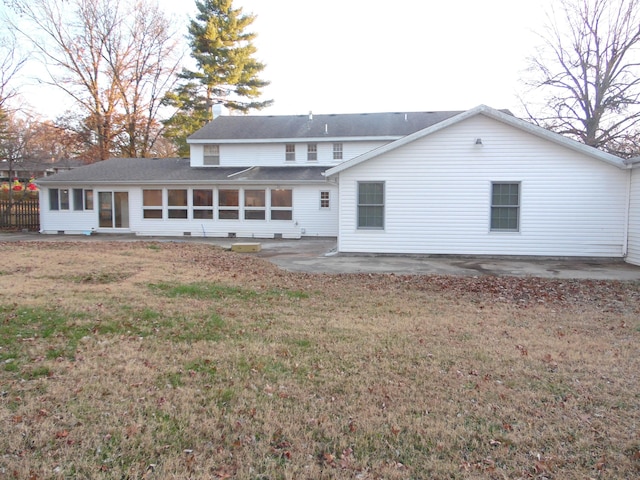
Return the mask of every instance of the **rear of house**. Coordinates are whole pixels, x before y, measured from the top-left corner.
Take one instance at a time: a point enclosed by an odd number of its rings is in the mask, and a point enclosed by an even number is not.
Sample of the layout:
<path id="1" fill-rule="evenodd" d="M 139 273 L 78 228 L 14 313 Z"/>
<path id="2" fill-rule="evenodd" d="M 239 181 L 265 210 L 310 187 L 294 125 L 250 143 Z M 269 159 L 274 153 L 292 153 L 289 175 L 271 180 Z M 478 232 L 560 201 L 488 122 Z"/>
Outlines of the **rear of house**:
<path id="1" fill-rule="evenodd" d="M 189 138 L 191 159 L 112 159 L 40 179 L 42 233 L 110 233 L 125 232 L 143 235 L 266 238 L 337 237 L 339 252 L 370 253 L 595 257 L 619 258 L 640 265 L 640 160 L 628 162 L 530 124 L 504 112 L 482 106 L 463 112 L 428 112 L 340 115 L 219 117 Z"/>
<path id="2" fill-rule="evenodd" d="M 186 159 L 111 159 L 51 177 L 41 183 L 41 233 L 130 233 L 149 236 L 201 236 L 205 237 L 298 238 L 302 236 L 337 236 L 337 188 L 324 180 L 322 167 L 293 167 L 282 169 L 236 167 L 192 169 Z"/>
<path id="3" fill-rule="evenodd" d="M 621 258 L 625 255 L 629 172 L 621 159 L 599 152 L 485 107 L 432 131 L 420 132 L 363 157 L 333 168 L 327 172 L 330 178 L 338 178 L 341 211 L 339 222 L 339 252 L 422 254 L 571 256 Z"/>

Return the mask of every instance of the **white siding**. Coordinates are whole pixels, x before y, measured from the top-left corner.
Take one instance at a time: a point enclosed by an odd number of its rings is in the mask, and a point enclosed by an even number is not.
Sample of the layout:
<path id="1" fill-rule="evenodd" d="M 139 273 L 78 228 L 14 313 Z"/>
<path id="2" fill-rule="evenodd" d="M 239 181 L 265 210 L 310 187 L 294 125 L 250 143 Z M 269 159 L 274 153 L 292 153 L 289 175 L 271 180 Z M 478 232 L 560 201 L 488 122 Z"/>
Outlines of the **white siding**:
<path id="1" fill-rule="evenodd" d="M 624 245 L 628 172 L 567 149 L 491 119 L 478 115 L 340 173 L 340 202 L 341 206 L 339 250 L 343 252 L 379 252 L 402 253 L 577 256 L 622 257 Z M 493 181 L 521 182 L 520 231 L 515 233 L 490 232 L 491 185 Z M 357 181 L 385 181 L 385 230 L 357 230 Z M 482 145 L 475 145 L 476 138 L 482 138 Z"/>
<path id="2" fill-rule="evenodd" d="M 50 210 L 49 197 L 49 189 L 41 187 L 39 200 L 40 208 L 40 232 L 45 233 L 56 233 L 63 232 L 69 234 L 75 234 L 88 233 L 98 228 L 97 197 L 94 199 L 94 210 L 74 210 L 73 199 L 70 188 L 70 210 Z"/>
<path id="3" fill-rule="evenodd" d="M 299 186 L 278 185 L 278 188 L 292 189 L 293 199 L 293 219 L 289 221 L 257 220 L 217 220 L 217 188 L 211 185 L 214 192 L 214 220 L 193 219 L 191 212 L 188 219 L 168 219 L 166 200 L 164 202 L 163 219 L 143 219 L 142 187 L 129 187 L 107 186 L 94 189 L 94 211 L 77 212 L 73 210 L 57 211 L 49 211 L 47 190 L 43 189 L 41 195 L 41 232 L 46 233 L 83 233 L 92 231 L 108 233 L 113 232 L 130 232 L 143 236 L 193 236 L 228 237 L 231 233 L 238 237 L 251 238 L 272 238 L 277 235 L 287 238 L 299 238 L 303 236 L 337 236 L 338 196 L 336 187 L 328 183 L 325 185 Z M 98 193 L 102 191 L 128 191 L 129 211 L 129 229 L 100 229 L 98 221 Z M 328 209 L 320 209 L 320 191 L 331 191 L 331 197 L 335 205 Z M 226 186 L 221 188 L 230 189 L 270 189 L 270 186 L 254 186 Z M 163 189 L 165 198 L 167 186 L 157 185 L 148 185 L 143 189 Z M 191 187 L 171 186 L 172 189 L 189 189 L 188 199 L 191 204 Z M 265 217 L 269 218 L 268 208 Z"/>
<path id="4" fill-rule="evenodd" d="M 273 166 L 296 165 L 328 165 L 332 166 L 355 157 L 387 143 L 386 141 L 349 141 L 341 140 L 335 142 L 331 141 L 327 142 L 293 142 L 249 144 L 220 144 L 220 166 Z M 203 145 L 193 143 L 190 147 L 191 155 L 191 167 L 203 166 Z M 295 161 L 285 161 L 285 147 L 286 143 L 294 143 L 296 151 Z M 317 161 L 307 161 L 307 147 L 308 143 L 317 143 Z M 343 160 L 333 160 L 333 143 L 343 143 Z"/>
<path id="5" fill-rule="evenodd" d="M 628 252 L 627 261 L 636 265 L 640 265 L 640 164 L 632 170 L 629 214 Z"/>

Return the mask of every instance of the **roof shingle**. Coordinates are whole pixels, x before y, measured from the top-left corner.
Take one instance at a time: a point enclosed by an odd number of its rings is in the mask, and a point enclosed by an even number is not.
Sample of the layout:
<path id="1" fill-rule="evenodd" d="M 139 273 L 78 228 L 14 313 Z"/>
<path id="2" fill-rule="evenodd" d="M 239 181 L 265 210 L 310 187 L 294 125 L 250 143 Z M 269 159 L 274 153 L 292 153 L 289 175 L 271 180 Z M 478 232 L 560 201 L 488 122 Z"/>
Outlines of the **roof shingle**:
<path id="1" fill-rule="evenodd" d="M 151 159 L 147 158 L 114 158 L 38 179 L 37 184 L 86 184 L 90 183 L 111 184 L 148 184 L 187 183 L 191 184 L 257 182 L 277 181 L 282 182 L 321 182 L 325 180 L 322 173 L 330 167 L 326 166 L 240 167 L 191 167 L 188 159 L 174 158 Z"/>
<path id="2" fill-rule="evenodd" d="M 310 115 L 252 116 L 222 116 L 218 117 L 190 136 L 188 140 L 196 141 L 207 140 L 238 140 L 283 139 L 338 137 L 401 137 L 423 129 L 461 113 L 460 111 L 442 111 L 438 112 L 403 112 L 348 114 Z"/>

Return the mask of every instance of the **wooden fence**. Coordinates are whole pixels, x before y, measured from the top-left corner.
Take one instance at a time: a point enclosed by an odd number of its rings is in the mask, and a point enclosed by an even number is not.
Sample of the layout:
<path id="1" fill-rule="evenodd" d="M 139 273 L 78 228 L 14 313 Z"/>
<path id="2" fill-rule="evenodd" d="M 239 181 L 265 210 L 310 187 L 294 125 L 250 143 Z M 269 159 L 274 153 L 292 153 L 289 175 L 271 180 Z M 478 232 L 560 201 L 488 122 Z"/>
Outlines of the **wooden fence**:
<path id="1" fill-rule="evenodd" d="M 21 200 L 13 200 L 10 210 L 10 201 L 5 199 L 0 199 L 0 228 L 22 230 L 39 231 L 40 227 L 39 208 L 39 202 L 38 198 L 22 198 Z"/>

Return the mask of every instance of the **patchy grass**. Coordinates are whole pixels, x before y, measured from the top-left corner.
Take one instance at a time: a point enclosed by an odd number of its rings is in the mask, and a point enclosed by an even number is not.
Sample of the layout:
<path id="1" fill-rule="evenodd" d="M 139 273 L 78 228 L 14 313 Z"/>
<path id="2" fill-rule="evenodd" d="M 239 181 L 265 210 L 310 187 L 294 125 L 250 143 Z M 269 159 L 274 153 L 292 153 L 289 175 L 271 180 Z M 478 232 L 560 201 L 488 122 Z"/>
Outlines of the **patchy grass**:
<path id="1" fill-rule="evenodd" d="M 14 265 L 29 265 L 0 275 L 0 476 L 4 478 L 173 478 L 304 479 L 525 478 L 634 478 L 640 476 L 640 386 L 640 285 L 633 283 L 480 277 L 373 275 L 314 275 L 285 273 L 259 259 L 197 244 L 145 243 L 44 243 L 0 244 Z"/>

